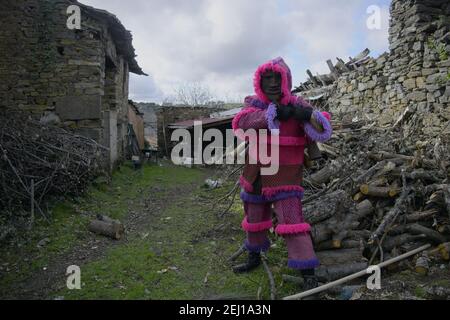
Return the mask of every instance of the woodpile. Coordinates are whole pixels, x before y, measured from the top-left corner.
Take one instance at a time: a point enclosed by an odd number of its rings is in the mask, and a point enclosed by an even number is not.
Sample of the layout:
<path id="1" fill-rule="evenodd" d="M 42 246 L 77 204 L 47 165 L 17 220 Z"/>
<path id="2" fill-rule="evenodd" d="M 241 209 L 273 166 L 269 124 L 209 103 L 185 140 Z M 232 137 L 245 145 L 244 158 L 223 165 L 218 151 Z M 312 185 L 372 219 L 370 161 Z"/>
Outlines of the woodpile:
<path id="1" fill-rule="evenodd" d="M 317 271 L 323 281 L 331 281 L 358 271 L 362 267 L 382 262 L 397 255 L 429 243 L 435 247 L 441 245 L 441 258 L 445 258 L 446 244 L 450 239 L 450 184 L 449 180 L 450 160 L 450 152 L 440 152 L 436 157 L 435 146 L 419 143 L 418 138 L 398 139 L 399 134 L 394 128 L 382 129 L 371 124 L 359 123 L 339 123 L 333 122 L 334 131 L 332 139 L 325 145 L 318 144 L 324 157 L 305 173 L 305 197 L 303 201 L 305 218 L 312 226 L 312 236 L 322 267 Z M 427 260 L 423 257 L 416 263 L 416 269 L 423 274 L 427 272 Z M 442 150 L 449 150 L 447 143 Z"/>
<path id="2" fill-rule="evenodd" d="M 45 219 L 49 218 L 43 206 L 51 198 L 68 195 L 75 196 L 81 194 L 86 188 L 91 180 L 103 170 L 102 163 L 105 158 L 105 148 L 94 141 L 55 126 L 47 126 L 16 110 L 2 109 L 0 113 L 0 121 L 1 125 L 0 133 L 0 219 L 5 220 L 17 217 L 23 212 L 27 215 L 25 219 L 29 220 L 31 210 L 31 220 L 34 220 L 34 213 L 42 215 Z"/>
<path id="3" fill-rule="evenodd" d="M 346 62 L 342 59 L 338 57 L 336 59 L 336 64 L 333 64 L 331 60 L 327 60 L 326 62 L 330 70 L 330 74 L 325 74 L 319 75 L 317 72 L 315 76 L 309 69 L 306 72 L 308 76 L 308 80 L 296 87 L 293 92 L 298 93 L 305 91 L 311 91 L 311 90 L 324 88 L 324 92 L 327 87 L 334 84 L 334 83 L 342 74 L 350 72 L 356 70 L 361 66 L 365 65 L 374 59 L 369 56 L 370 52 L 370 49 L 366 49 L 353 58 L 349 56 L 349 61 Z M 320 93 L 320 91 L 316 91 Z"/>

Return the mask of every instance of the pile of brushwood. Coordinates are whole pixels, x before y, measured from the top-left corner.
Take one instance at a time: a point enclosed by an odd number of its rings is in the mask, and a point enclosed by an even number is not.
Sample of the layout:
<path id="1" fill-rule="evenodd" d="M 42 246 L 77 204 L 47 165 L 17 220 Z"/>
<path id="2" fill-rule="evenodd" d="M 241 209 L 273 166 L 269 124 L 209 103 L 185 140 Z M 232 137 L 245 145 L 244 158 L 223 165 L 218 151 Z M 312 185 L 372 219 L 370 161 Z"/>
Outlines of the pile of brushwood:
<path id="1" fill-rule="evenodd" d="M 91 180 L 104 170 L 102 162 L 105 158 L 105 148 L 91 139 L 79 135 L 60 127 L 42 124 L 28 115 L 17 110 L 1 109 L 0 115 L 0 214 L 2 229 L 0 233 L 0 239 L 5 237 L 12 229 L 6 228 L 7 222 L 19 218 L 32 224 L 35 216 L 41 216 L 46 219 L 51 220 L 47 211 L 48 201 L 56 197 L 81 195 Z"/>
<path id="2" fill-rule="evenodd" d="M 427 244 L 431 245 L 431 249 L 409 261 L 396 264 L 410 267 L 426 274 L 428 259 L 421 259 L 428 254 L 435 254 L 448 262 L 450 245 L 450 183 L 449 179 L 450 165 L 449 139 L 443 135 L 427 139 L 419 134 L 420 123 L 414 121 L 401 126 L 377 127 L 376 123 L 348 119 L 340 121 L 333 120 L 333 137 L 325 144 L 319 144 L 323 159 L 312 163 L 307 161 L 304 180 L 305 196 L 303 200 L 303 209 L 306 219 L 312 226 L 312 237 L 321 265 L 317 271 L 320 281 L 329 282 L 363 270 L 370 265 L 377 264 Z M 229 259 L 234 260 L 244 252 L 242 248 Z M 227 194 L 228 198 L 237 199 L 236 190 Z M 237 175 L 241 171 L 237 168 L 230 174 Z"/>
<path id="3" fill-rule="evenodd" d="M 442 137 L 421 140 L 419 134 L 412 134 L 415 130 L 414 125 L 379 128 L 375 124 L 364 121 L 348 122 L 334 122 L 334 133 L 332 139 L 326 144 L 319 145 L 324 158 L 308 168 L 304 183 L 306 194 L 303 202 L 306 219 L 311 223 L 314 242 L 323 266 L 319 273 L 324 280 L 333 280 L 361 270 L 366 266 L 382 262 L 428 243 L 437 246 L 450 242 L 450 187 L 449 174 L 450 166 L 449 141 Z M 448 245 L 442 247 L 444 252 L 448 252 Z"/>

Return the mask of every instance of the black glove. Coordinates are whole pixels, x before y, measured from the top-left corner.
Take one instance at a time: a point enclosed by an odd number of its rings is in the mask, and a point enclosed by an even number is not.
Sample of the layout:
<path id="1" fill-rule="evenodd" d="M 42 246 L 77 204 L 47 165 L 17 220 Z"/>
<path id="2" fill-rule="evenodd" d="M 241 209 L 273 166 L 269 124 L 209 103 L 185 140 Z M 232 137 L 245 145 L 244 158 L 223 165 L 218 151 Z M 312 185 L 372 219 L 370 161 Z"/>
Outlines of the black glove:
<path id="1" fill-rule="evenodd" d="M 311 118 L 313 113 L 313 109 L 309 107 L 293 107 L 293 112 L 292 117 L 297 120 L 300 121 L 310 121 Z"/>
<path id="2" fill-rule="evenodd" d="M 277 114 L 276 119 L 280 120 L 281 121 L 286 121 L 293 117 L 294 111 L 294 107 L 291 105 L 288 105 L 284 106 L 278 106 L 277 109 Z"/>

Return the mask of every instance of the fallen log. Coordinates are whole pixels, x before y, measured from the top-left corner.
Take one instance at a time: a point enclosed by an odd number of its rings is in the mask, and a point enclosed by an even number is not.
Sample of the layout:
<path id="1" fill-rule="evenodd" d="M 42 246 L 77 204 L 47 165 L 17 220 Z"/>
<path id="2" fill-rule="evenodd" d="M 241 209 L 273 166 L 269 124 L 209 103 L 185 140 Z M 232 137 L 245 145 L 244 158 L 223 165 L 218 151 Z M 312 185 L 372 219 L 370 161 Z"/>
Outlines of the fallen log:
<path id="1" fill-rule="evenodd" d="M 102 220 L 92 220 L 87 229 L 91 232 L 101 235 L 109 237 L 116 240 L 120 240 L 124 235 L 125 232 L 123 224 L 116 220 L 111 219 L 104 216 Z"/>

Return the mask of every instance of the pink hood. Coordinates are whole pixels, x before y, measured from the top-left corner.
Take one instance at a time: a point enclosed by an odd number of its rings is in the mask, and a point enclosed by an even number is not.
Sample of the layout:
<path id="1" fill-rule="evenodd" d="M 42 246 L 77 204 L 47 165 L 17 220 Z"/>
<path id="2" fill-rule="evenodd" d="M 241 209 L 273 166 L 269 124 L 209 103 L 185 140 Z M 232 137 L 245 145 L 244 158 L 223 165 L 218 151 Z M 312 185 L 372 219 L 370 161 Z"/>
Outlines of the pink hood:
<path id="1" fill-rule="evenodd" d="M 261 77 L 265 72 L 270 71 L 277 72 L 281 74 L 282 82 L 282 97 L 280 102 L 282 105 L 286 105 L 290 103 L 292 95 L 291 93 L 292 87 L 292 77 L 290 69 L 281 57 L 279 57 L 265 63 L 258 67 L 255 73 L 254 78 L 254 89 L 258 99 L 270 105 L 271 101 L 266 97 L 261 87 Z"/>

